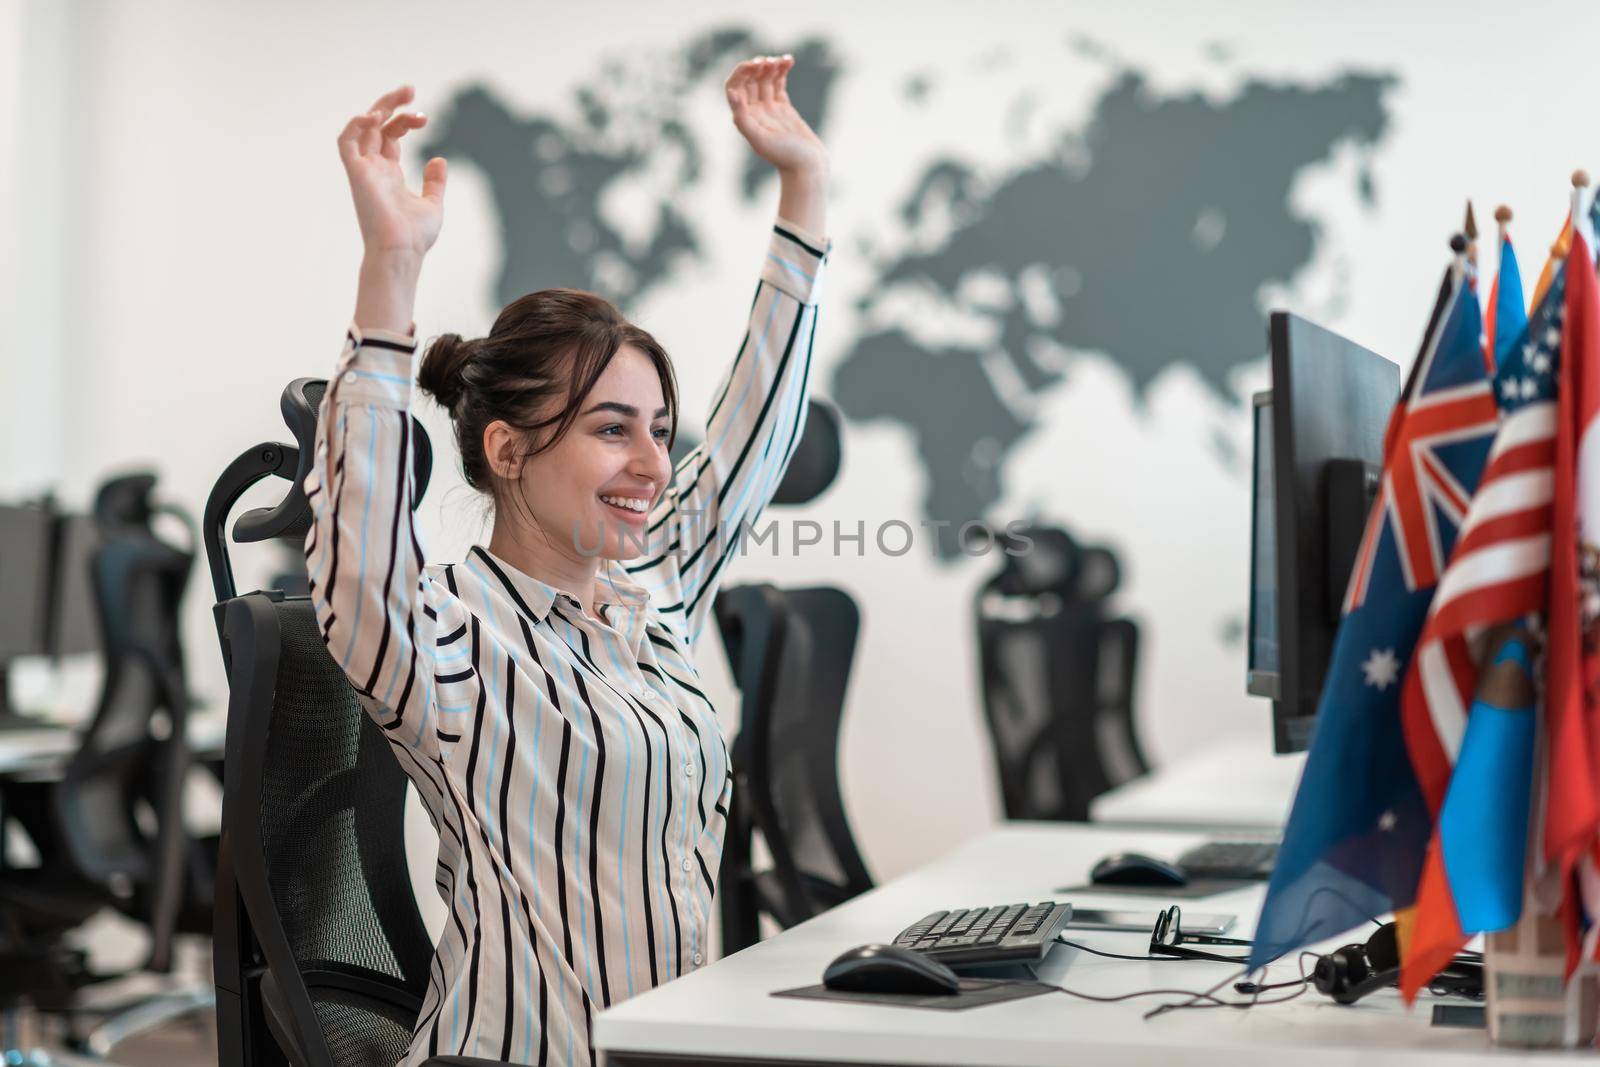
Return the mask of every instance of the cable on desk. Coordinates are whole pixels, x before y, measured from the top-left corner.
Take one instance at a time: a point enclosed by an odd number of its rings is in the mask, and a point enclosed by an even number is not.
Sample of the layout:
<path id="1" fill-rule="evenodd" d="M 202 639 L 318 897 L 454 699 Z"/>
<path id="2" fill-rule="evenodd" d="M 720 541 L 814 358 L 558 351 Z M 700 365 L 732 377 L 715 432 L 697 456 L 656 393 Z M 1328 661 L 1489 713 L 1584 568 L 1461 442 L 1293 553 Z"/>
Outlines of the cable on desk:
<path id="1" fill-rule="evenodd" d="M 1305 971 L 1305 956 L 1315 957 L 1316 953 L 1302 952 L 1300 960 L 1301 976 L 1296 980 L 1257 986 L 1251 983 L 1236 983 L 1236 985 L 1250 984 L 1252 995 L 1249 1000 L 1226 1000 L 1215 993 L 1229 982 L 1238 980 L 1238 971 L 1230 975 L 1206 991 L 1171 989 L 1140 990 L 1118 995 L 1101 995 L 1085 993 L 1052 983 L 1042 983 L 1055 991 L 1075 998 L 1102 1003 L 1112 1003 L 1153 995 L 1187 997 L 1186 1001 L 1161 1005 L 1142 1016 L 1146 1021 L 1164 1012 L 1189 1008 L 1213 1008 L 1222 1007 L 1240 1009 L 1283 1003 L 1301 996 L 1309 986 L 1312 976 Z M 1138 961 L 1184 961 L 1180 957 L 1124 955 L 1100 951 L 1057 936 L 1057 941 L 1108 958 Z M 1294 992 L 1284 996 L 1262 1000 L 1261 993 L 1271 990 L 1296 987 Z"/>
<path id="2" fill-rule="evenodd" d="M 1058 943 L 1069 946 L 1094 955 L 1112 959 L 1146 962 L 1194 962 L 1183 957 L 1148 954 L 1144 955 L 1133 955 L 1113 953 L 1093 948 L 1082 943 L 1070 940 L 1058 934 L 1055 940 Z"/>
<path id="3" fill-rule="evenodd" d="M 1318 958 L 1315 952 L 1303 951 L 1298 956 L 1299 980 L 1257 986 L 1252 983 L 1253 991 L 1249 1001 L 1226 1001 L 1214 995 L 1221 987 L 1233 980 L 1238 988 L 1237 975 L 1225 978 L 1203 993 L 1191 993 L 1188 1001 L 1161 1005 L 1146 1013 L 1143 1018 L 1148 1020 L 1168 1011 L 1222 1007 L 1245 1009 L 1282 1003 L 1298 998 L 1311 986 L 1312 978 L 1305 965 L 1306 957 Z M 1293 993 L 1269 999 L 1261 999 L 1261 993 L 1271 989 L 1297 987 Z M 1251 972 L 1247 970 L 1243 973 L 1247 975 Z"/>

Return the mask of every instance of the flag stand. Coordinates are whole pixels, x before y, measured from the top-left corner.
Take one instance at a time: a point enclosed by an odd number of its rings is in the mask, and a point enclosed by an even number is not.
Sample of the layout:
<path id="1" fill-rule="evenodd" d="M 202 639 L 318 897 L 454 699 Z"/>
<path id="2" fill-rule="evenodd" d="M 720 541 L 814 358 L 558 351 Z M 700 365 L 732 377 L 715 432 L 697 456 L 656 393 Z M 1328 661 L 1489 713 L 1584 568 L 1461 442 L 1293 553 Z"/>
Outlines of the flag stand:
<path id="1" fill-rule="evenodd" d="M 1530 815 L 1532 824 L 1524 873 L 1523 905 L 1519 921 L 1507 929 L 1485 935 L 1484 959 L 1488 1033 L 1492 1044 L 1525 1048 L 1573 1048 L 1593 1045 L 1600 1022 L 1600 969 L 1585 961 L 1569 981 L 1565 975 L 1567 947 L 1563 925 L 1551 904 L 1560 900 L 1557 870 L 1543 870 L 1539 855 L 1543 817 L 1541 806 L 1536 803 Z M 1539 713 L 1532 790 L 1535 798 L 1544 798 L 1545 736 L 1542 705 Z"/>

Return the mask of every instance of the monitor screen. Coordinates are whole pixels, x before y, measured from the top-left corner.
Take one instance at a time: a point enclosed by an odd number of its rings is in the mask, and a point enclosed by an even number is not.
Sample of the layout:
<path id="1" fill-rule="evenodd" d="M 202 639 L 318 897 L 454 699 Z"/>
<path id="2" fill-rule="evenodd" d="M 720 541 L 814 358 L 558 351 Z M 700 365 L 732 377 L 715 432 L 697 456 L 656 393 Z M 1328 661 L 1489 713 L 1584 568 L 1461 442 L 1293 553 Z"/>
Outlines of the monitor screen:
<path id="1" fill-rule="evenodd" d="M 1248 636 L 1248 693 L 1277 700 L 1280 694 L 1280 672 L 1275 503 L 1273 464 L 1271 392 L 1256 394 L 1253 404 L 1253 458 L 1251 538 L 1251 579 Z"/>
<path id="2" fill-rule="evenodd" d="M 0 505 L 0 603 L 6 606 L 0 613 L 0 662 L 21 656 L 42 655 L 47 652 L 46 613 L 51 594 L 50 581 L 54 516 L 48 508 L 37 504 Z"/>

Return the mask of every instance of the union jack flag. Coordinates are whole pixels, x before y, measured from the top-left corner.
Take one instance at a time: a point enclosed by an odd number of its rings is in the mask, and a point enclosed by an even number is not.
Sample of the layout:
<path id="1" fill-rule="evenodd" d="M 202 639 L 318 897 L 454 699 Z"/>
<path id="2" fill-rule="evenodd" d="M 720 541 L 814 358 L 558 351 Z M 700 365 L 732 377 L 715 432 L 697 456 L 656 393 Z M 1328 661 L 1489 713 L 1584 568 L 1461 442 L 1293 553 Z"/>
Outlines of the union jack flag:
<path id="1" fill-rule="evenodd" d="M 1455 528 L 1463 522 L 1481 464 L 1480 441 L 1494 430 L 1498 412 L 1490 383 L 1484 379 L 1481 361 L 1473 368 L 1458 356 L 1470 333 L 1476 346 L 1479 319 L 1469 273 L 1459 272 L 1459 277 L 1444 282 L 1448 293 L 1386 431 L 1384 472 L 1377 501 L 1369 516 L 1343 606 L 1346 615 L 1366 601 L 1380 538 L 1386 527 L 1392 532 L 1406 590 L 1414 592 L 1437 585 Z"/>
<path id="2" fill-rule="evenodd" d="M 1408 751 L 1430 809 L 1437 814 L 1456 761 L 1479 675 L 1469 643 L 1485 628 L 1544 610 L 1550 556 L 1557 375 L 1560 359 L 1565 275 L 1557 271 L 1522 334 L 1498 364 L 1492 385 L 1503 416 L 1478 487 L 1461 525 L 1455 547 L 1438 586 L 1405 683 L 1402 704 Z"/>

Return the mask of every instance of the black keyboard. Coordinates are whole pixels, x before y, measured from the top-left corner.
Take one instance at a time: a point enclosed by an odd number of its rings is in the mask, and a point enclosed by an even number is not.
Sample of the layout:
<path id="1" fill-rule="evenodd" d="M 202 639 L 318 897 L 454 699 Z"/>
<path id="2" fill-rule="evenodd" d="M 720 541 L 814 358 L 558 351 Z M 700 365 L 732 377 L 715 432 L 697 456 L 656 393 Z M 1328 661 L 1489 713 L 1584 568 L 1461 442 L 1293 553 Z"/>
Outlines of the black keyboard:
<path id="1" fill-rule="evenodd" d="M 1212 878 L 1268 881 L 1278 858 L 1279 845 L 1275 842 L 1247 841 L 1211 841 L 1194 848 L 1178 856 L 1178 864 L 1190 878 Z"/>
<path id="2" fill-rule="evenodd" d="M 933 912 L 904 930 L 894 940 L 895 945 L 911 949 L 951 966 L 1040 961 L 1072 914 L 1072 904 L 1044 902 L 1030 906 L 1025 904 L 1002 905 Z"/>

